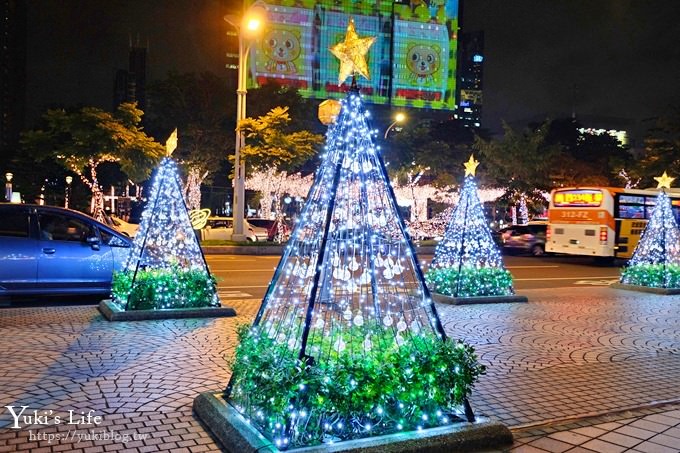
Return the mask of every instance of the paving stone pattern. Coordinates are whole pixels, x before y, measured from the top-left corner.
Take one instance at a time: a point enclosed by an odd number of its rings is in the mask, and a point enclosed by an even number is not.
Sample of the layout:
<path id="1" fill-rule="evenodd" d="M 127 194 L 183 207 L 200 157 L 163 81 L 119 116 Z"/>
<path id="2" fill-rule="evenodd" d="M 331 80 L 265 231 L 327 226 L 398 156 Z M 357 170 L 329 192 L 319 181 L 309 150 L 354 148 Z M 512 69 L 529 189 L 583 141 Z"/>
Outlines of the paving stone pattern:
<path id="1" fill-rule="evenodd" d="M 0 452 L 7 451 L 220 451 L 218 447 L 191 413 L 191 405 L 197 393 L 224 388 L 228 380 L 226 361 L 234 353 L 236 325 L 251 322 L 260 303 L 254 300 L 229 300 L 240 315 L 235 318 L 174 320 L 109 323 L 92 306 L 1 309 L 0 326 L 3 342 L 0 351 Z M 514 448 L 519 451 L 595 451 L 605 442 L 619 446 L 606 451 L 634 448 L 640 451 L 657 451 L 677 437 L 678 424 L 668 425 L 678 416 L 675 408 L 648 413 L 627 412 L 630 423 L 615 422 L 608 430 L 586 421 L 573 429 L 559 423 L 566 418 L 594 417 L 655 402 L 680 400 L 680 296 L 662 296 L 602 288 L 528 290 L 529 304 L 437 306 L 449 336 L 471 342 L 490 371 L 479 381 L 471 400 L 476 411 L 500 420 L 517 430 L 519 438 Z M 67 417 L 67 411 L 86 412 L 92 410 L 103 418 L 102 424 L 75 428 L 64 423 L 57 426 L 11 429 L 12 417 L 3 406 L 11 404 Z M 641 439 L 635 428 L 655 433 L 652 439 L 627 447 L 634 441 L 619 436 Z M 118 438 L 88 440 L 85 434 L 91 431 L 115 433 Z M 73 435 L 77 437 L 55 440 L 31 439 L 31 435 Z M 649 418 L 654 415 L 668 417 L 665 424 Z M 147 438 L 120 440 L 123 435 Z M 593 431 L 576 431 L 589 426 Z"/>

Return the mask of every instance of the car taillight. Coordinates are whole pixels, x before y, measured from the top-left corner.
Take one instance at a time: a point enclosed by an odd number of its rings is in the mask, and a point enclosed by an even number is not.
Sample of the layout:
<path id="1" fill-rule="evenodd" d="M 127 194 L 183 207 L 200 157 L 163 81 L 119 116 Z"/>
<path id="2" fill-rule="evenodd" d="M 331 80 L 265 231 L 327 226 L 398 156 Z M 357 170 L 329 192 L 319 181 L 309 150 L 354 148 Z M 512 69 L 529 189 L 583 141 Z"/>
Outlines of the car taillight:
<path id="1" fill-rule="evenodd" d="M 551 227 L 548 225 L 546 229 L 546 241 L 549 242 L 551 238 Z"/>
<path id="2" fill-rule="evenodd" d="M 608 228 L 606 227 L 600 227 L 600 230 L 599 239 L 601 243 L 606 243 L 608 239 Z"/>

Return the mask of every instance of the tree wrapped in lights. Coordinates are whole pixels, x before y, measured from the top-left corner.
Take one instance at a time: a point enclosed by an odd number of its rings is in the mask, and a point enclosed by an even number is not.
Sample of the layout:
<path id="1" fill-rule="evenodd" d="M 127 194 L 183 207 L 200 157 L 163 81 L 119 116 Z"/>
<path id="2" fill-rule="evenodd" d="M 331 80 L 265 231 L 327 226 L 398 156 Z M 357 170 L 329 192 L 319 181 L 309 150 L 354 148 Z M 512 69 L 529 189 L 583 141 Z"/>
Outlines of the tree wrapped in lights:
<path id="1" fill-rule="evenodd" d="M 519 199 L 518 218 L 518 224 L 523 225 L 528 224 L 529 220 L 529 216 L 526 197 L 524 194 L 521 194 Z"/>
<path id="2" fill-rule="evenodd" d="M 353 83 L 335 125 L 327 133 L 325 152 L 303 209 L 252 326 L 243 326 L 239 332 L 240 343 L 230 364 L 233 374 L 225 395 L 230 403 L 279 448 L 325 443 L 442 425 L 457 420 L 473 384 L 484 368 L 477 363 L 473 349 L 464 343 L 447 340 L 398 210 L 396 201 L 375 143 L 376 131 L 370 129 L 360 93 Z M 345 42 L 357 38 L 351 21 Z"/>
<path id="3" fill-rule="evenodd" d="M 114 301 L 127 310 L 188 308 L 220 306 L 214 279 L 210 274 L 202 251 L 194 233 L 183 196 L 177 166 L 173 160 L 166 156 L 162 161 L 154 178 L 148 204 L 143 212 L 138 233 L 135 237 L 126 265 L 122 271 L 114 274 L 112 286 Z"/>
<path id="4" fill-rule="evenodd" d="M 661 190 L 656 200 L 655 207 L 630 260 L 622 272 L 621 283 L 640 286 L 663 288 L 680 288 L 680 231 L 672 207 L 671 201 L 664 189 L 670 189 L 670 183 L 676 178 L 670 178 L 665 171 L 662 176 L 654 178 L 659 182 L 658 186 Z"/>
<path id="5" fill-rule="evenodd" d="M 504 267 L 501 254 L 491 235 L 478 194 L 474 176 L 478 162 L 471 156 L 465 167 L 465 178 L 458 204 L 454 210 L 443 239 L 436 248 L 435 255 L 427 274 L 428 285 L 434 292 L 453 297 L 500 296 L 514 295 L 511 275 Z"/>

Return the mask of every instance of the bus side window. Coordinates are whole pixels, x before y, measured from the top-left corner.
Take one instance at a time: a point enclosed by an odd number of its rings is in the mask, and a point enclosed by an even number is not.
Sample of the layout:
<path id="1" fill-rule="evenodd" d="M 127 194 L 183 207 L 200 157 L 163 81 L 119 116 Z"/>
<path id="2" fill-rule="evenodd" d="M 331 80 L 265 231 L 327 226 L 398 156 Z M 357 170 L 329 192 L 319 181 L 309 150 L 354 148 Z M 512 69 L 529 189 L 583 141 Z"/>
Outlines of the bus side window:
<path id="1" fill-rule="evenodd" d="M 680 225 L 680 206 L 672 206 L 672 211 L 673 213 L 677 224 Z"/>
<path id="2" fill-rule="evenodd" d="M 630 219 L 639 219 L 644 218 L 645 211 L 644 206 L 628 205 L 620 204 L 619 209 L 620 217 Z"/>

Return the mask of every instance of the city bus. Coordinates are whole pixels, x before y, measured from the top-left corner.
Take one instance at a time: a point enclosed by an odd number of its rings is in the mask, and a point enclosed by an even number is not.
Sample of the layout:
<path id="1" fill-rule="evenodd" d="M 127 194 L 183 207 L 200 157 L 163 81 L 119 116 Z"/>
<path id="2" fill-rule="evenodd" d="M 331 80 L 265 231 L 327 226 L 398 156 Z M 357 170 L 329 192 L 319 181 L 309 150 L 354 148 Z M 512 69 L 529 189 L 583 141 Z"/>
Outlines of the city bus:
<path id="1" fill-rule="evenodd" d="M 626 259 L 630 258 L 651 215 L 659 189 L 632 189 L 601 187 L 573 187 L 556 189 L 551 192 L 546 235 L 545 252 L 575 255 L 590 256 L 604 260 L 617 258 Z M 680 221 L 680 191 L 672 188 L 668 193 L 671 199 L 673 212 L 677 221 Z"/>

